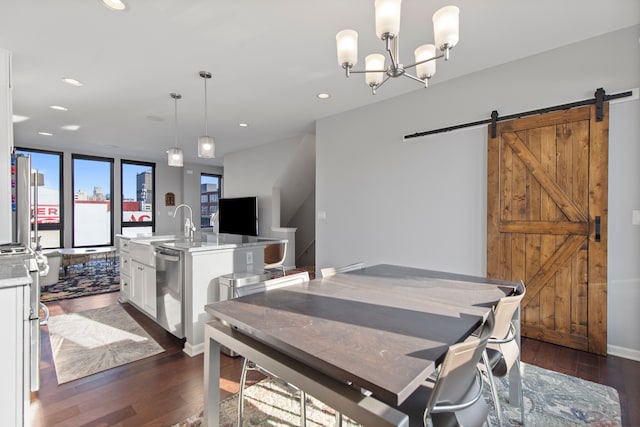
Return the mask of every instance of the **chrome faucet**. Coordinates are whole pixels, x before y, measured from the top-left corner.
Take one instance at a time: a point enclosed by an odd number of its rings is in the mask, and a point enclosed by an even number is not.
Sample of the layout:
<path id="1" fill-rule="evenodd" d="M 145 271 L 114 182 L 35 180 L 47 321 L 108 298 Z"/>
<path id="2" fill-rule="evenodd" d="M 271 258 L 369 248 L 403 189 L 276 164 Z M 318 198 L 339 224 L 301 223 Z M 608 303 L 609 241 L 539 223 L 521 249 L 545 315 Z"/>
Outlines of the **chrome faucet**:
<path id="1" fill-rule="evenodd" d="M 175 218 L 179 208 L 184 207 L 189 210 L 189 218 L 185 218 L 184 230 L 184 234 L 189 240 L 193 239 L 195 229 L 197 229 L 193 223 L 192 216 L 192 210 L 190 206 L 186 204 L 181 204 L 176 207 L 173 216 Z"/>

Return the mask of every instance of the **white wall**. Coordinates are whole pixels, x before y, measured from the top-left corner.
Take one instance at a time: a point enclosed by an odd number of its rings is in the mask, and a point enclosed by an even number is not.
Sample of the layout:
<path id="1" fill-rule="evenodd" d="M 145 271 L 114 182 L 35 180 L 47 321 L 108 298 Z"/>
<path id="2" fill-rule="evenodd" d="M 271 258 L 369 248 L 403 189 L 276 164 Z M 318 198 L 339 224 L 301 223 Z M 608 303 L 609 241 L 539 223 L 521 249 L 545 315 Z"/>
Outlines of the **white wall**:
<path id="1" fill-rule="evenodd" d="M 13 143 L 12 120 L 12 91 L 10 83 L 11 63 L 11 52 L 0 48 L 0 166 L 0 199 L 0 243 L 12 241 L 12 237 L 11 194 L 11 175 L 10 168 L 3 165 L 9 165 Z"/>
<path id="2" fill-rule="evenodd" d="M 316 268 L 360 261 L 370 264 L 384 262 L 478 275 L 485 275 L 486 228 L 486 129 L 469 129 L 402 142 L 402 135 L 488 118 L 493 109 L 504 115 L 590 98 L 598 87 L 603 87 L 609 94 L 640 87 L 639 25 L 435 85 L 375 104 L 317 121 L 316 208 L 319 214 L 326 213 L 326 219 L 316 221 Z M 612 254 L 626 252 L 624 256 L 609 264 L 609 278 L 625 282 L 612 285 L 609 297 L 609 345 L 622 347 L 640 359 L 640 343 L 622 337 L 640 335 L 637 292 L 629 294 L 636 300 L 626 300 L 621 288 L 633 287 L 640 278 L 637 262 L 640 252 L 636 239 L 633 245 L 628 244 L 628 232 L 611 225 L 608 248 Z M 610 146 L 612 162 L 619 158 L 638 165 L 638 118 L 634 101 L 612 107 Z M 624 186 L 610 189 L 609 201 L 613 214 L 618 210 L 626 223 L 630 222 L 630 203 L 639 203 L 640 183 L 636 173 L 624 179 Z M 635 117 L 623 132 L 618 126 L 629 121 L 612 117 L 621 111 Z M 618 182 L 614 163 L 611 167 L 613 185 Z M 620 307 L 629 309 L 620 316 Z"/>

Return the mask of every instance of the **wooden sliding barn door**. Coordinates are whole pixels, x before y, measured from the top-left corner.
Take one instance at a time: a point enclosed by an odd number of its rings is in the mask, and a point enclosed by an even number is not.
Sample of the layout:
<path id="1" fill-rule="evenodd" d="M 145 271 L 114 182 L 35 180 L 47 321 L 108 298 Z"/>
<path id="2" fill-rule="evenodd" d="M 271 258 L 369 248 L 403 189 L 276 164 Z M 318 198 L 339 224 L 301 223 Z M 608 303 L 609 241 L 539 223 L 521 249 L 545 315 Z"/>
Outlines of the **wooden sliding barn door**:
<path id="1" fill-rule="evenodd" d="M 497 123 L 496 137 L 492 138 L 490 128 L 488 143 L 488 200 L 487 273 L 489 277 L 518 281 L 523 280 L 528 290 L 522 302 L 522 334 L 527 337 L 600 354 L 607 354 L 607 226 L 608 144 L 608 104 L 604 103 L 604 121 L 595 120 L 595 105 Z"/>

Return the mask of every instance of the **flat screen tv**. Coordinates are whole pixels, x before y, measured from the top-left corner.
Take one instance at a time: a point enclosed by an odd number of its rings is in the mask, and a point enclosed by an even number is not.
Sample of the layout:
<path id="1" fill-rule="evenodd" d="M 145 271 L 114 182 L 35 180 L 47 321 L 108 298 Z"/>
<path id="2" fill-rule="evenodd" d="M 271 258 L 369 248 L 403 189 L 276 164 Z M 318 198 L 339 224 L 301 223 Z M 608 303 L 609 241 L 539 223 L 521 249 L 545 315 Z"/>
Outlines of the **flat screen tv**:
<path id="1" fill-rule="evenodd" d="M 237 198 L 223 198 L 219 199 L 218 208 L 218 213 L 219 233 L 242 235 L 249 236 L 258 236 L 258 216 L 257 197 L 239 197 Z"/>

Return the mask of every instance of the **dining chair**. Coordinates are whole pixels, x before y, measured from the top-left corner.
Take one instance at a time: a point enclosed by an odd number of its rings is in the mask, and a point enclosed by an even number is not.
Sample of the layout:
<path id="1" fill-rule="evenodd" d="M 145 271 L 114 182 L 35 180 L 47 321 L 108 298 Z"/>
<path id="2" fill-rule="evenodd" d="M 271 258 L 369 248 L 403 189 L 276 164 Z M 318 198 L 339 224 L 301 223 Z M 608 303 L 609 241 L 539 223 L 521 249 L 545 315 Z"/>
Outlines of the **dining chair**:
<path id="1" fill-rule="evenodd" d="M 243 420 L 244 398 L 244 389 L 247 375 L 247 371 L 252 370 L 257 371 L 271 378 L 277 379 L 278 377 L 269 371 L 246 358 L 244 358 L 240 379 L 240 386 L 238 394 L 238 426 L 242 426 Z M 268 280 L 264 282 L 264 292 L 271 290 L 293 285 L 305 283 L 311 281 L 308 272 L 303 272 Z M 306 394 L 303 390 L 299 389 L 293 385 L 287 383 L 287 386 L 292 388 L 300 393 L 300 418 L 301 426 L 306 426 Z"/>
<path id="2" fill-rule="evenodd" d="M 279 242 L 276 243 L 265 245 L 264 250 L 264 267 L 265 271 L 273 269 L 282 269 L 283 276 L 286 275 L 285 264 L 284 266 L 287 250 L 287 242 Z"/>
<path id="3" fill-rule="evenodd" d="M 349 272 L 362 269 L 365 267 L 364 263 L 355 263 L 339 267 L 327 267 L 321 269 L 321 274 L 323 278 L 332 276 L 336 274 Z"/>
<path id="4" fill-rule="evenodd" d="M 502 414 L 494 377 L 503 377 L 509 374 L 514 365 L 516 369 L 515 373 L 519 382 L 518 404 L 521 414 L 521 424 L 525 426 L 525 417 L 520 364 L 520 350 L 515 327 L 512 320 L 514 315 L 526 293 L 525 285 L 522 281 L 517 287 L 514 295 L 501 298 L 494 309 L 496 326 L 493 333 L 483 354 L 481 368 L 487 374 L 499 426 L 503 425 Z"/>
<path id="5" fill-rule="evenodd" d="M 426 426 L 429 418 L 434 427 L 445 426 L 482 426 L 487 422 L 488 408 L 482 396 L 483 388 L 483 380 L 479 364 L 493 330 L 495 322 L 494 312 L 490 311 L 478 336 L 471 336 L 464 341 L 450 346 L 436 376 L 428 379 L 397 409 L 409 415 L 409 423 L 410 427 L 421 426 Z"/>

